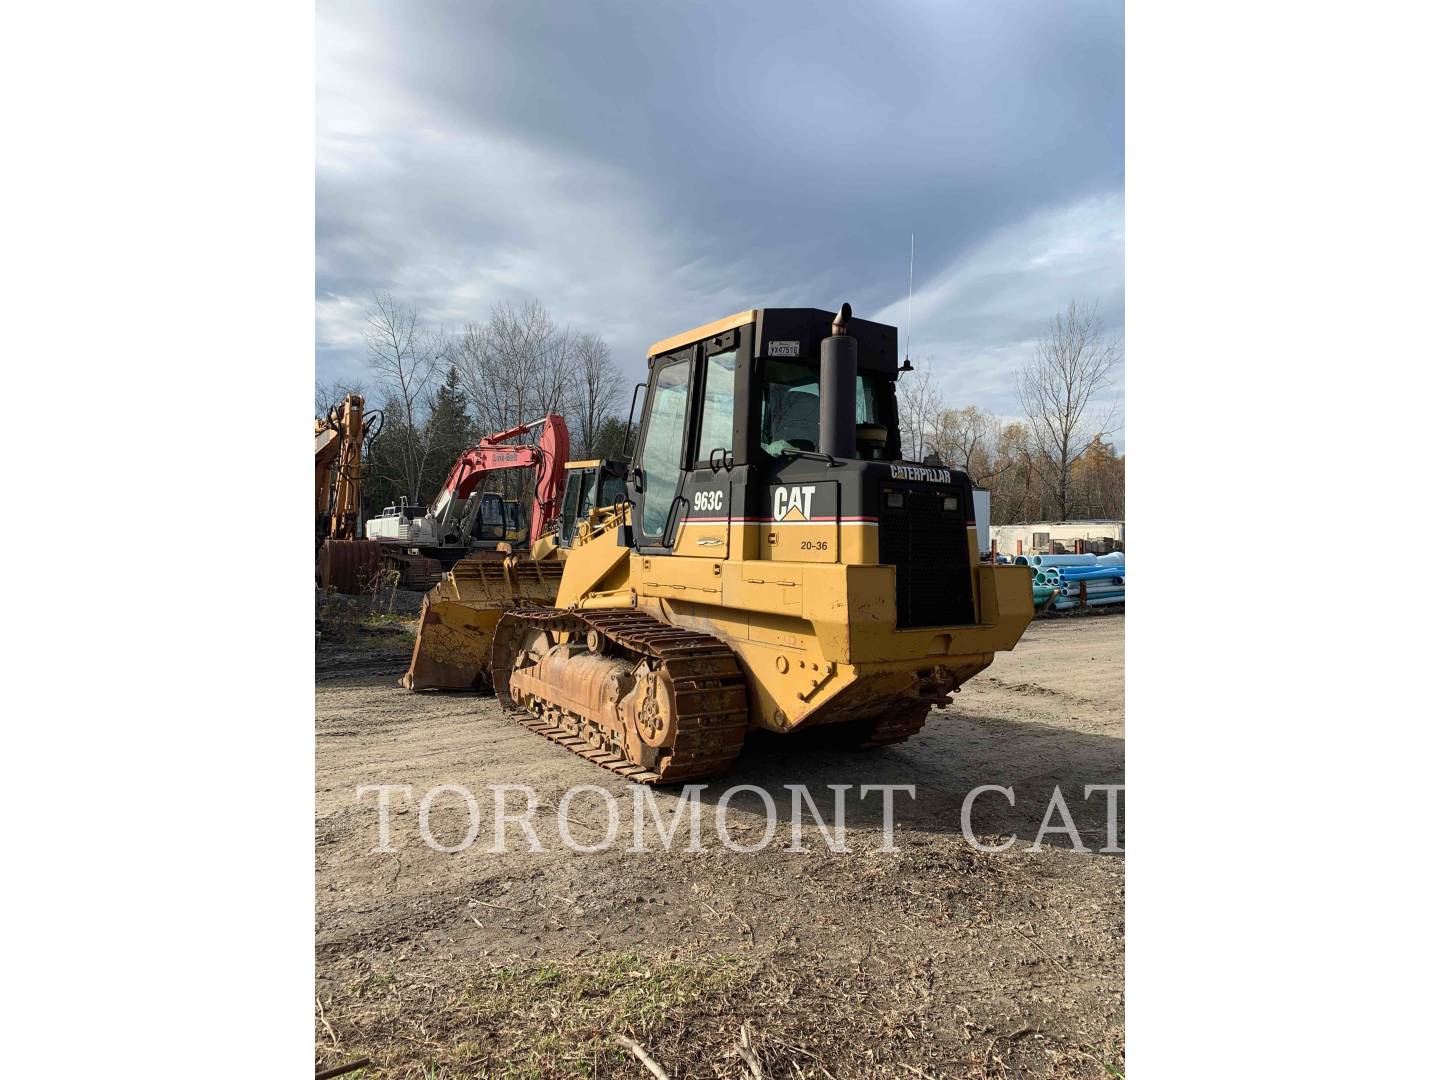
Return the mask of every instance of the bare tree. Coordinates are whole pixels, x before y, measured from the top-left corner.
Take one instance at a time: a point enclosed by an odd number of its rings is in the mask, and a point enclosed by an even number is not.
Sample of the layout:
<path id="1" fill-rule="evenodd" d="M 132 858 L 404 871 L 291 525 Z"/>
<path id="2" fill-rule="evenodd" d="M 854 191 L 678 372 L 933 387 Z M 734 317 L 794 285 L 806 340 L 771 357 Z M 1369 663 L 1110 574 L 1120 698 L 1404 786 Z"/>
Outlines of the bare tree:
<path id="1" fill-rule="evenodd" d="M 990 450 L 991 469 L 975 478 L 977 483 L 992 492 L 991 518 L 992 524 L 1008 524 L 1037 519 L 1044 516 L 1043 497 L 1037 486 L 1037 473 L 1030 429 L 1026 423 L 1013 422 L 1000 426 L 998 422 Z"/>
<path id="2" fill-rule="evenodd" d="M 430 450 L 426 419 L 430 386 L 440 361 L 447 353 L 445 334 L 422 324 L 414 308 L 399 303 L 387 292 L 375 293 L 373 307 L 367 312 L 365 338 L 371 366 L 381 387 L 388 394 L 387 414 L 395 428 L 390 435 L 398 441 L 398 478 L 409 498 L 417 503 L 421 501 L 421 486 Z"/>
<path id="3" fill-rule="evenodd" d="M 964 409 L 942 408 L 937 411 L 932 430 L 930 449 L 947 463 L 961 466 L 973 478 L 989 468 L 990 448 L 994 441 L 996 421 L 994 416 L 969 404 Z"/>
<path id="4" fill-rule="evenodd" d="M 986 468 L 989 458 L 989 448 L 994 442 L 998 423 L 994 415 L 969 405 L 959 412 L 957 426 L 957 459 L 972 476 Z"/>
<path id="5" fill-rule="evenodd" d="M 363 384 L 353 379 L 336 379 L 323 382 L 317 379 L 315 386 L 315 415 L 323 419 L 330 409 L 343 401 L 345 397 L 353 393 L 363 397 L 368 396 Z"/>
<path id="6" fill-rule="evenodd" d="M 450 356 L 475 421 L 482 434 L 502 431 L 551 413 L 566 413 L 574 401 L 574 391 L 582 376 L 581 335 L 556 323 L 539 300 L 531 300 L 523 304 L 496 303 L 485 322 L 469 324 L 454 343 Z M 518 472 L 506 471 L 487 481 L 510 497 L 522 496 L 532 480 Z"/>
<path id="7" fill-rule="evenodd" d="M 901 376 L 897 384 L 897 400 L 902 437 L 902 448 L 907 459 L 913 461 L 923 461 L 941 404 L 938 388 L 933 383 L 933 358 L 927 358 L 915 370 Z"/>
<path id="8" fill-rule="evenodd" d="M 487 340 L 487 327 L 481 323 L 469 323 L 453 344 L 451 359 L 459 378 L 479 430 L 484 434 L 501 429 L 497 418 L 505 413 L 509 395 L 503 379 L 499 379 Z"/>
<path id="9" fill-rule="evenodd" d="M 558 325 L 537 299 L 521 305 L 502 303 L 495 305 L 487 322 L 468 325 L 456 343 L 451 357 L 481 430 L 499 431 L 551 412 L 563 412 L 578 378 L 579 335 Z"/>
<path id="10" fill-rule="evenodd" d="M 624 378 L 612 360 L 608 345 L 595 334 L 581 333 L 574 337 L 575 368 L 574 372 L 573 401 L 568 411 L 578 425 L 579 448 L 587 458 L 595 454 L 601 426 L 615 411 L 624 389 Z"/>
<path id="11" fill-rule="evenodd" d="M 1065 312 L 1057 314 L 1046 337 L 1038 344 L 1034 355 L 1016 376 L 1017 395 L 1028 420 L 1035 452 L 1039 456 L 1057 515 L 1063 521 L 1071 513 L 1071 476 L 1075 461 L 1091 441 L 1108 433 L 1117 409 L 1099 418 L 1092 414 L 1097 393 L 1109 385 L 1113 369 L 1123 356 L 1123 346 L 1117 337 L 1107 337 L 1094 304 L 1083 307 L 1072 301 Z"/>

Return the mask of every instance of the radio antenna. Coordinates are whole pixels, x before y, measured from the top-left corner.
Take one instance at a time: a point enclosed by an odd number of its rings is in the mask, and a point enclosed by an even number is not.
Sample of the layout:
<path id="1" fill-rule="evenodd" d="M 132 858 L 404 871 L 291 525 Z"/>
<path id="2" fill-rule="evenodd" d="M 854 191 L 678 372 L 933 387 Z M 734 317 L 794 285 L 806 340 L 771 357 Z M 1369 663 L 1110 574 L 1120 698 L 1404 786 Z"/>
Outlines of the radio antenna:
<path id="1" fill-rule="evenodd" d="M 913 231 L 910 236 L 910 255 L 907 306 L 907 323 L 906 342 L 904 362 L 899 370 L 903 372 L 913 370 L 910 360 L 910 346 L 911 332 L 913 325 L 913 277 L 914 255 L 914 236 Z"/>

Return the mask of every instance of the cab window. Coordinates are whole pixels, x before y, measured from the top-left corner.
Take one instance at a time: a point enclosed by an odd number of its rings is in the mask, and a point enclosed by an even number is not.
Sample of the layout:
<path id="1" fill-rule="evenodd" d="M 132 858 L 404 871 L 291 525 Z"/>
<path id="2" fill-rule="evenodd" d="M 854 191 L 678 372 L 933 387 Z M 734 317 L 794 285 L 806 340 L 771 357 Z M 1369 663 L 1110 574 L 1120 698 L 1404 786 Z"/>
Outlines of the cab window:
<path id="1" fill-rule="evenodd" d="M 568 470 L 562 509 L 556 528 L 556 533 L 562 545 L 568 547 L 573 539 L 580 514 L 580 505 L 583 493 L 587 491 L 592 477 L 588 470 Z"/>
<path id="2" fill-rule="evenodd" d="M 602 476 L 600 484 L 600 497 L 599 504 L 603 507 L 609 507 L 625 497 L 626 493 L 625 481 L 623 476 L 616 476 L 607 474 Z"/>
<path id="3" fill-rule="evenodd" d="M 691 365 L 688 358 L 667 364 L 656 373 L 644 443 L 639 457 L 644 471 L 643 511 L 641 517 L 642 532 L 649 537 L 659 537 L 663 532 L 671 505 L 678 488 L 683 460 L 688 391 Z"/>
<path id="4" fill-rule="evenodd" d="M 708 356 L 705 361 L 704 397 L 699 440 L 697 447 L 697 464 L 708 463 L 713 451 L 717 449 L 728 451 L 732 450 L 736 366 L 738 353 L 735 348 Z"/>
<path id="5" fill-rule="evenodd" d="M 486 492 L 482 494 L 473 535 L 484 540 L 503 540 L 505 531 L 505 511 L 503 498 L 496 492 Z"/>
<path id="6" fill-rule="evenodd" d="M 786 450 L 817 451 L 819 439 L 819 363 L 777 361 L 767 360 L 761 404 L 761 448 L 774 457 Z M 856 425 L 884 425 L 880 412 L 880 376 L 862 373 L 857 375 L 856 400 Z"/>

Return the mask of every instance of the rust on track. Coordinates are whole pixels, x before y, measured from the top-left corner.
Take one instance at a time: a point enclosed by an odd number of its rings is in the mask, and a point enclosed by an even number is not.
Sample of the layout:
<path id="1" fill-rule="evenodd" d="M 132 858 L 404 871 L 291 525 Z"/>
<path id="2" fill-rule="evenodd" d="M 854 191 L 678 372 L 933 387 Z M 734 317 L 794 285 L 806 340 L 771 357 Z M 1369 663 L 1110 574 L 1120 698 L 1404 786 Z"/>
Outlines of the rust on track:
<path id="1" fill-rule="evenodd" d="M 577 611 L 526 609 L 507 611 L 496 631 L 491 668 L 498 697 L 508 712 L 521 707 L 527 714 L 521 725 L 591 762 L 639 784 L 680 782 L 723 772 L 740 753 L 749 724 L 748 691 L 742 668 L 731 649 L 717 637 L 665 623 L 635 609 Z M 629 684 L 623 701 L 589 701 L 577 706 L 573 696 L 526 678 L 524 690 L 511 688 L 511 673 L 528 662 L 518 648 L 525 630 L 544 632 L 546 643 L 567 645 L 575 651 L 611 657 L 616 672 L 625 671 L 641 679 L 648 675 L 665 700 L 646 713 L 647 701 L 636 705 L 634 681 Z M 659 716 L 642 739 L 635 726 L 635 714 Z M 638 747 L 648 761 L 637 761 L 625 746 Z M 592 685 L 577 679 L 574 685 Z"/>

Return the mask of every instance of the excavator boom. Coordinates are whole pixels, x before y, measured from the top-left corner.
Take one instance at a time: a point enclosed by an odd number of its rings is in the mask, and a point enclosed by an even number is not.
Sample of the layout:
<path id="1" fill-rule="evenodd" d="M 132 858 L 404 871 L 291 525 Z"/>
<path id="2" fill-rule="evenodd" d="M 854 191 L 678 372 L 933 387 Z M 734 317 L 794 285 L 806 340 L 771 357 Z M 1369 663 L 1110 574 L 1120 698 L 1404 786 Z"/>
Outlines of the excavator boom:
<path id="1" fill-rule="evenodd" d="M 349 394 L 323 418 L 315 420 L 315 436 L 317 532 L 320 539 L 354 539 L 357 534 L 361 492 L 364 476 L 363 449 L 366 440 L 384 419 L 378 411 L 366 412 L 364 398 L 358 394 Z"/>

